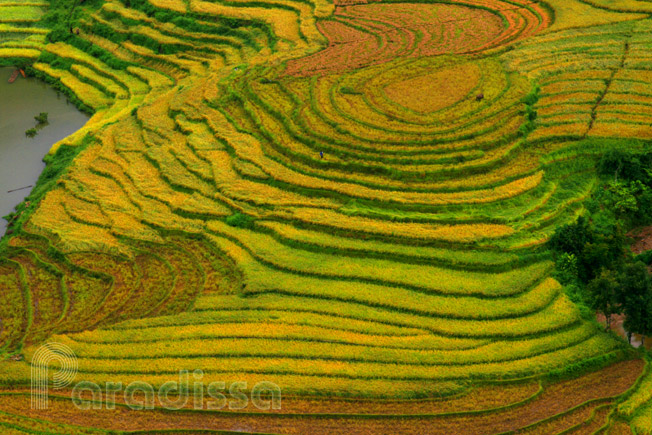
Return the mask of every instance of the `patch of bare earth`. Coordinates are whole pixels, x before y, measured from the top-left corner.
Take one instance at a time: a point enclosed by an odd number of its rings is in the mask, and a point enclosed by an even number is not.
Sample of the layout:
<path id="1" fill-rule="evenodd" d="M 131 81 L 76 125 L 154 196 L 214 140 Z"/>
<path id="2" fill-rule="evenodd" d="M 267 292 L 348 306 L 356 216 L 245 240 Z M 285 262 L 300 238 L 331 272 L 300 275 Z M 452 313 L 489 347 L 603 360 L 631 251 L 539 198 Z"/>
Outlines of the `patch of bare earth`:
<path id="1" fill-rule="evenodd" d="M 137 411 L 119 405 L 114 409 L 99 409 L 89 412 L 76 408 L 69 398 L 51 397 L 48 410 L 31 409 L 29 393 L 11 393 L 0 396 L 0 410 L 6 413 L 58 423 L 73 424 L 110 430 L 160 430 L 203 429 L 292 434 L 326 435 L 344 433 L 353 435 L 426 433 L 431 434 L 490 434 L 516 430 L 541 422 L 541 427 L 570 428 L 583 422 L 590 424 L 590 410 L 601 404 L 605 404 L 628 389 L 641 374 L 644 364 L 642 360 L 622 361 L 607 368 L 576 378 L 548 385 L 543 392 L 531 400 L 518 402 L 514 406 L 483 413 L 415 415 L 415 404 L 395 402 L 390 406 L 393 415 L 378 415 L 377 411 L 384 405 L 381 401 L 375 409 L 368 400 L 360 400 L 360 409 L 355 401 L 334 401 L 331 409 L 328 398 L 317 404 L 312 400 L 304 403 L 310 407 L 310 413 L 290 413 L 276 414 L 199 411 L 173 412 L 160 409 Z M 367 413 L 364 417 L 342 413 L 333 415 L 344 410 L 351 410 L 362 414 Z M 302 411 L 304 407 L 299 399 L 294 405 L 296 411 Z"/>

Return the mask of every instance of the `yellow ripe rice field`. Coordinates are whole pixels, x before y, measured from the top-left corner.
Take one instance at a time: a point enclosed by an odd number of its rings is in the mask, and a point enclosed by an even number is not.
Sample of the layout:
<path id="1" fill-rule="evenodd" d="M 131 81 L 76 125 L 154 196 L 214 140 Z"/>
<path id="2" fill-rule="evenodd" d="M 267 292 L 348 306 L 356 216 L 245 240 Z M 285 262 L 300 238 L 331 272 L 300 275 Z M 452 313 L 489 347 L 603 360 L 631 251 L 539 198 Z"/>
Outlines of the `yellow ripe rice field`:
<path id="1" fill-rule="evenodd" d="M 462 0 L 424 2 L 280 0 L 210 2 L 202 0 L 0 1 L 0 65 L 17 66 L 64 92 L 70 101 L 93 116 L 79 131 L 52 145 L 45 174 L 11 220 L 10 229 L 0 240 L 0 433 L 76 434 L 179 433 L 353 434 L 652 433 L 652 383 L 648 355 L 603 329 L 590 311 L 575 304 L 558 278 L 547 242 L 558 227 L 576 221 L 599 180 L 594 164 L 618 139 L 644 150 L 652 136 L 652 6 L 643 0 Z M 66 351 L 74 356 L 75 369 L 65 386 L 47 391 L 47 409 L 29 405 L 34 373 L 43 373 L 53 386 Z M 282 396 L 281 409 L 232 406 L 218 397 L 256 397 L 258 385 L 267 386 L 262 398 L 273 402 L 277 386 Z M 131 405 L 187 376 L 187 389 L 170 390 L 145 410 Z M 111 385 L 137 388 L 107 407 Z"/>

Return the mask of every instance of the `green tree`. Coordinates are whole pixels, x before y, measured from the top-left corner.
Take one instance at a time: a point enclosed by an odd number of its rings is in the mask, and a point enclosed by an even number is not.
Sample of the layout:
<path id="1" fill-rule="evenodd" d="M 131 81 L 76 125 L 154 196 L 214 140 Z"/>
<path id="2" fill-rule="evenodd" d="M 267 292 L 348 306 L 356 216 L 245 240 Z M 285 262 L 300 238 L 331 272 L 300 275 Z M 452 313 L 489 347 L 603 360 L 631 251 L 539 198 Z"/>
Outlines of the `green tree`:
<path id="1" fill-rule="evenodd" d="M 639 262 L 629 264 L 624 267 L 619 279 L 620 285 L 618 289 L 617 298 L 622 307 L 623 314 L 626 316 L 624 323 L 624 327 L 628 332 L 628 340 L 631 344 L 631 334 L 636 333 L 645 336 L 649 335 L 652 331 L 652 313 L 651 309 L 652 303 L 652 290 L 649 273 L 645 265 Z"/>
<path id="2" fill-rule="evenodd" d="M 597 166 L 599 174 L 606 177 L 613 177 L 614 181 L 623 180 L 630 181 L 639 180 L 648 185 L 652 185 L 652 174 L 649 169 L 652 164 L 652 153 L 637 154 L 624 151 L 620 149 L 613 149 L 604 154 Z"/>
<path id="3" fill-rule="evenodd" d="M 639 190 L 646 187 L 639 181 L 635 181 L 630 183 L 613 181 L 606 184 L 606 185 L 603 191 L 605 194 L 602 200 L 603 207 L 609 208 L 611 210 L 619 217 L 632 213 L 636 213 L 638 210 L 638 202 L 636 197 Z"/>
<path id="4" fill-rule="evenodd" d="M 614 272 L 603 268 L 600 275 L 591 281 L 586 288 L 588 294 L 590 307 L 605 316 L 607 324 L 606 327 L 608 331 L 611 327 L 611 321 L 612 315 L 621 313 L 622 311 L 618 301 L 619 283 Z"/>
<path id="5" fill-rule="evenodd" d="M 603 268 L 619 270 L 626 259 L 627 240 L 620 224 L 608 216 L 604 216 L 605 220 L 600 222 L 599 229 L 583 217 L 579 217 L 576 223 L 562 226 L 557 229 L 549 241 L 549 245 L 555 254 L 555 259 L 558 271 L 563 271 L 568 265 L 562 264 L 570 259 L 563 255 L 571 255 L 575 257 L 577 276 L 581 283 L 586 284 L 596 277 L 597 273 Z"/>
<path id="6" fill-rule="evenodd" d="M 649 187 L 640 180 L 632 181 L 614 181 L 606 183 L 603 187 L 596 192 L 595 199 L 586 207 L 592 210 L 592 220 L 599 219 L 605 219 L 605 216 L 610 216 L 609 220 L 622 225 L 630 227 L 641 222 L 646 223 L 649 221 L 649 213 L 652 206 L 652 193 Z"/>
<path id="7" fill-rule="evenodd" d="M 593 241 L 594 237 L 593 233 L 589 227 L 588 221 L 581 215 L 575 223 L 564 225 L 556 229 L 549 242 L 549 246 L 555 251 L 559 253 L 565 252 L 579 257 L 584 249 L 584 245 Z"/>
<path id="8" fill-rule="evenodd" d="M 580 216 L 575 223 L 562 226 L 557 228 L 547 244 L 553 250 L 558 268 L 564 261 L 569 259 L 564 254 L 572 255 L 576 260 L 575 266 L 577 270 L 577 275 L 582 282 L 586 283 L 592 276 L 590 276 L 592 270 L 586 263 L 585 249 L 586 245 L 595 242 L 595 235 L 588 222 L 584 217 Z"/>
<path id="9" fill-rule="evenodd" d="M 578 278 L 578 266 L 577 255 L 570 253 L 564 252 L 558 256 L 556 263 L 556 273 L 555 277 L 560 283 L 564 285 L 576 283 Z"/>
<path id="10" fill-rule="evenodd" d="M 627 260 L 631 255 L 628 250 L 628 241 L 620 225 L 613 225 L 609 232 L 604 233 L 598 232 L 594 232 L 593 242 L 587 243 L 584 248 L 579 259 L 579 275 L 586 284 L 595 277 L 601 269 L 610 269 L 616 271 L 620 271 Z"/>

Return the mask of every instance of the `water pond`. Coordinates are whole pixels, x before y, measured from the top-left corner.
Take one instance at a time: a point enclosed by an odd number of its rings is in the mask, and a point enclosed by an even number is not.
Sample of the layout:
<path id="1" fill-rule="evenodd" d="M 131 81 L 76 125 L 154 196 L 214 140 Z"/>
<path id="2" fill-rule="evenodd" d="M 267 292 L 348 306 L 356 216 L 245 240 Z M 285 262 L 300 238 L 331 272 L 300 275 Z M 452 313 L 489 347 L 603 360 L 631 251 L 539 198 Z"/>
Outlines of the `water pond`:
<path id="1" fill-rule="evenodd" d="M 36 79 L 19 77 L 14 83 L 8 83 L 14 68 L 0 68 L 0 217 L 8 214 L 28 195 L 45 166 L 42 160 L 53 144 L 76 131 L 86 123 L 90 116 L 81 112 L 68 102 L 65 95 L 61 94 L 46 84 Z M 36 126 L 37 122 L 34 118 L 42 112 L 48 113 L 48 123 L 32 138 L 26 136 L 25 131 Z M 0 236 L 5 234 L 7 223 L 4 219 L 0 219 Z"/>

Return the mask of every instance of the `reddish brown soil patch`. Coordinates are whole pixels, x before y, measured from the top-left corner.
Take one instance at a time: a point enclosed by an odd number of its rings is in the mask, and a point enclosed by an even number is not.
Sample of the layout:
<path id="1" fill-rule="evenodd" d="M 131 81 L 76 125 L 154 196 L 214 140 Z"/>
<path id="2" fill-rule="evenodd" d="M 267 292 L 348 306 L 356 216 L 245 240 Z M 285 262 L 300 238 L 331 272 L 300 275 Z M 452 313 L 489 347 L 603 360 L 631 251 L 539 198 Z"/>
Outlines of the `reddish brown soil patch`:
<path id="1" fill-rule="evenodd" d="M 570 433 L 580 434 L 582 433 L 591 434 L 595 433 L 598 429 L 606 424 L 608 420 L 610 411 L 611 411 L 610 407 L 606 406 L 596 410 L 592 418 L 588 420 L 581 426 L 577 429 Z"/>
<path id="2" fill-rule="evenodd" d="M 535 4 L 520 6 L 498 0 L 470 0 L 463 4 L 361 4 L 357 1 L 339 3 L 335 10 L 333 19 L 320 22 L 318 27 L 330 42 L 327 48 L 310 56 L 288 62 L 287 71 L 290 75 L 304 76 L 323 73 L 338 72 L 386 62 L 401 56 L 429 56 L 441 54 L 459 54 L 483 51 L 530 35 L 549 24 L 550 20 L 545 11 Z"/>
<path id="3" fill-rule="evenodd" d="M 231 412 L 258 412 L 274 414 L 325 414 L 329 413 L 342 414 L 381 414 L 386 415 L 399 414 L 416 415 L 485 410 L 503 407 L 529 399 L 538 394 L 541 388 L 539 382 L 532 381 L 523 383 L 481 386 L 463 394 L 445 399 L 384 400 L 364 399 L 329 398 L 330 399 L 282 396 L 282 410 L 259 411 L 252 405 L 240 411 Z M 62 398 L 72 398 L 72 389 L 61 390 L 51 391 L 51 395 Z M 30 387 L 26 386 L 5 390 L 17 393 L 30 393 Z M 125 403 L 123 395 L 117 394 L 115 397 L 116 403 Z M 190 399 L 184 408 L 193 409 L 193 404 Z M 81 395 L 85 399 L 92 399 L 92 393 Z M 144 400 L 137 393 L 134 397 L 138 400 Z"/>
<path id="4" fill-rule="evenodd" d="M 629 435 L 633 434 L 633 433 L 630 427 L 626 422 L 620 421 L 616 421 L 606 433 L 610 435 Z"/>
<path id="5" fill-rule="evenodd" d="M 535 399 L 524 404 L 500 411 L 470 415 L 444 415 L 428 417 L 384 416 L 369 418 L 349 417 L 345 415 L 335 416 L 315 415 L 314 410 L 309 414 L 267 414 L 249 415 L 195 411 L 173 412 L 160 410 L 134 411 L 119 406 L 114 410 L 105 409 L 85 411 L 75 408 L 69 399 L 51 398 L 48 410 L 31 410 L 29 393 L 0 396 L 0 410 L 13 414 L 61 423 L 73 424 L 115 430 L 216 429 L 287 434 L 381 434 L 385 433 L 402 434 L 426 433 L 435 434 L 471 433 L 478 434 L 488 434 L 518 429 L 563 413 L 590 400 L 600 399 L 603 404 L 628 389 L 640 375 L 644 365 L 642 360 L 633 360 L 615 364 L 605 369 L 571 380 L 561 382 L 548 386 L 544 392 Z M 587 404 L 565 416 L 559 416 L 559 421 L 568 421 L 564 426 L 568 427 L 590 418 L 583 409 L 590 408 L 595 404 Z M 317 409 L 327 410 L 329 402 L 327 398 Z M 356 409 L 356 403 L 350 403 L 351 409 Z M 395 408 L 396 413 L 400 414 L 401 409 Z"/>
<path id="6" fill-rule="evenodd" d="M 627 333 L 623 326 L 623 323 L 626 317 L 622 315 L 613 315 L 611 321 L 611 326 L 610 330 L 614 332 L 619 336 L 626 340 L 627 340 Z M 633 347 L 640 347 L 642 343 L 643 337 L 638 334 L 632 334 L 632 338 L 631 343 Z M 644 344 L 646 349 L 652 349 L 652 337 L 646 337 Z M 598 321 L 606 327 L 606 319 L 601 313 L 596 315 Z"/>
<path id="7" fill-rule="evenodd" d="M 627 235 L 635 240 L 631 247 L 632 252 L 636 255 L 652 249 L 652 226 L 644 227 L 644 228 L 632 231 Z M 627 340 L 627 333 L 623 326 L 625 316 L 621 315 L 613 315 L 611 321 L 610 330 L 614 332 L 619 336 Z M 640 334 L 632 334 L 632 338 L 631 342 L 632 346 L 637 347 L 644 345 L 646 349 L 652 349 L 652 337 L 648 337 L 644 339 Z M 606 327 L 606 320 L 605 316 L 601 314 L 596 315 L 598 321 Z"/>
<path id="8" fill-rule="evenodd" d="M 652 226 L 649 226 L 637 231 L 630 232 L 628 236 L 632 237 L 635 241 L 631 247 L 632 252 L 636 255 L 649 250 L 652 250 Z"/>
<path id="9" fill-rule="evenodd" d="M 597 403 L 593 402 L 585 406 L 580 407 L 568 413 L 542 423 L 522 432 L 528 434 L 538 434 L 543 435 L 560 433 L 565 430 L 571 430 L 575 428 L 572 433 L 590 434 L 605 423 L 605 419 L 609 411 L 609 407 L 612 402 Z"/>

